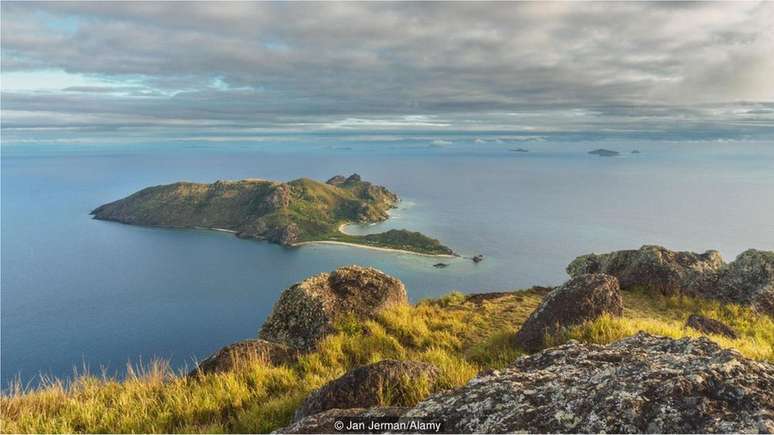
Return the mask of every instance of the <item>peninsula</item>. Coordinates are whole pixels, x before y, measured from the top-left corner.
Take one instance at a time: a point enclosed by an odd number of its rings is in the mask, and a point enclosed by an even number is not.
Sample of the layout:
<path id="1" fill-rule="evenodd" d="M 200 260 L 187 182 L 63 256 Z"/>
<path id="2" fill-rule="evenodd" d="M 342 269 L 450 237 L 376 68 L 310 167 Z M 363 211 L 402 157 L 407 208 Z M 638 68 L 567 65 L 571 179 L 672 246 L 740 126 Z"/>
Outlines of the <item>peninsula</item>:
<path id="1" fill-rule="evenodd" d="M 233 232 L 237 237 L 264 240 L 286 246 L 293 246 L 314 242 L 329 242 L 431 255 L 455 255 L 453 251 L 436 240 L 419 233 L 405 230 L 390 230 L 383 233 L 360 235 L 345 234 L 339 230 L 342 225 L 352 223 L 373 223 L 386 220 L 389 216 L 388 211 L 399 202 L 398 196 L 384 187 L 362 180 L 358 174 L 347 177 L 338 175 L 325 182 L 302 178 L 285 183 L 260 179 L 248 179 L 236 181 L 220 181 L 210 184 L 183 182 L 146 188 L 123 199 L 100 206 L 91 212 L 95 219 L 114 221 L 127 224 L 176 228 L 202 228 Z"/>

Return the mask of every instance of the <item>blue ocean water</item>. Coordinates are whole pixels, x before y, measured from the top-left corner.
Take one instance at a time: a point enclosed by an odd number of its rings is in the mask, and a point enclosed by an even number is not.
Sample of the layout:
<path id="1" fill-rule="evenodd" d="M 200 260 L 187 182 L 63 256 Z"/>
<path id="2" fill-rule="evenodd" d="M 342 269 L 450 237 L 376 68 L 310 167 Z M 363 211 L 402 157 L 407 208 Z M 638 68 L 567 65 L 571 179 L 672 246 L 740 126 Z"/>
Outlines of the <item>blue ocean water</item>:
<path id="1" fill-rule="evenodd" d="M 529 153 L 512 152 L 500 145 L 430 146 L 422 141 L 374 145 L 333 146 L 328 138 L 325 147 L 307 143 L 101 147 L 4 147 L 2 151 L 2 214 L 1 365 L 3 386 L 16 376 L 33 385 L 40 373 L 66 377 L 82 366 L 120 376 L 126 364 L 162 357 L 179 369 L 233 341 L 254 336 L 281 290 L 310 275 L 353 263 L 377 267 L 404 280 L 413 301 L 454 291 L 481 292 L 557 284 L 565 280 L 564 266 L 579 254 L 629 248 L 652 242 L 676 249 L 696 250 L 717 249 L 729 260 L 748 247 L 774 250 L 774 145 L 767 143 L 695 143 L 645 142 L 605 145 L 625 152 L 617 158 L 601 158 L 585 153 L 599 144 L 579 142 L 529 144 Z M 145 228 L 92 220 L 88 214 L 91 209 L 150 185 L 186 180 L 200 182 L 251 177 L 288 180 L 303 176 L 324 180 L 333 175 L 355 173 L 397 192 L 404 201 L 387 223 L 348 231 L 380 231 L 386 228 L 408 228 L 434 236 L 464 255 L 483 253 L 487 260 L 477 265 L 466 259 L 453 260 L 446 270 L 431 267 L 438 259 L 339 246 L 319 245 L 290 249 L 212 231 Z M 628 153 L 636 147 L 642 154 Z"/>

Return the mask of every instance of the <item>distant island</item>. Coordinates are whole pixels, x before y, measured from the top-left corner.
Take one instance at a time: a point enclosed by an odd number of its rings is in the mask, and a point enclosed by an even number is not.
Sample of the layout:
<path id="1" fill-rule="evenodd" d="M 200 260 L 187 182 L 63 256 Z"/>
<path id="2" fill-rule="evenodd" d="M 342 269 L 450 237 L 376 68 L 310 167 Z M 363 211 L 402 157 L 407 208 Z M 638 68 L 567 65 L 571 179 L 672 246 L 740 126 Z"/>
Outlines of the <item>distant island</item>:
<path id="1" fill-rule="evenodd" d="M 420 233 L 406 230 L 390 230 L 382 233 L 363 235 L 352 235 L 341 232 L 342 226 L 352 223 L 375 223 L 389 219 L 388 211 L 399 202 L 398 196 L 384 187 L 362 180 L 358 174 L 347 177 L 337 175 L 325 182 L 302 178 L 285 183 L 260 179 L 248 179 L 236 181 L 217 181 L 211 184 L 182 182 L 146 188 L 123 199 L 100 206 L 91 212 L 95 219 L 120 222 L 126 224 L 175 228 L 202 228 L 236 233 L 236 237 L 263 240 L 287 246 L 297 246 L 309 243 L 329 243 L 353 245 L 379 249 L 403 251 L 428 255 L 455 255 L 452 250 L 438 241 Z"/>
<path id="2" fill-rule="evenodd" d="M 511 148 L 513 149 L 509 149 L 509 151 L 514 152 L 521 152 L 523 153 L 528 152 L 530 151 L 524 148 Z"/>
<path id="3" fill-rule="evenodd" d="M 616 151 L 605 149 L 600 148 L 592 151 L 589 151 L 588 154 L 596 155 L 606 157 L 618 156 L 620 153 Z"/>

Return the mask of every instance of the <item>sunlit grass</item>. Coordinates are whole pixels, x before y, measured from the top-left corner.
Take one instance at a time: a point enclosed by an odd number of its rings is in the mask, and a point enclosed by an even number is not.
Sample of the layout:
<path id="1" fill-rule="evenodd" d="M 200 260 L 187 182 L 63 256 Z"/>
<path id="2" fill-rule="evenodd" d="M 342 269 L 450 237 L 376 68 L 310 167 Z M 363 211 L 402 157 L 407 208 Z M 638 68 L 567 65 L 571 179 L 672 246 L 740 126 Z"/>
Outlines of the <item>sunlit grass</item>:
<path id="1" fill-rule="evenodd" d="M 459 293 L 409 306 L 391 308 L 372 321 L 341 320 L 334 333 L 323 340 L 317 351 L 305 355 L 290 366 L 271 366 L 259 361 L 243 361 L 235 371 L 196 377 L 176 376 L 164 362 L 155 362 L 142 369 L 130 371 L 126 380 L 120 381 L 84 374 L 68 384 L 58 380 L 50 380 L 38 389 L 26 391 L 18 386 L 0 399 L 0 429 L 4 432 L 269 432 L 289 423 L 295 410 L 310 392 L 354 367 L 387 359 L 409 359 L 432 363 L 440 369 L 440 378 L 432 383 L 427 379 L 405 379 L 378 392 L 378 401 L 384 405 L 411 406 L 434 391 L 461 386 L 482 369 L 503 367 L 524 353 L 513 344 L 513 335 L 542 298 L 541 292 L 527 291 L 471 301 Z M 697 332 L 683 326 L 689 314 L 697 313 L 726 322 L 740 335 L 734 340 L 716 336 L 709 337 L 722 346 L 735 349 L 751 358 L 774 361 L 774 321 L 741 307 L 685 297 L 663 297 L 634 292 L 624 294 L 625 313 L 623 318 L 604 317 L 550 337 L 552 343 L 560 343 L 570 339 L 603 344 L 643 331 L 672 337 L 699 336 Z"/>

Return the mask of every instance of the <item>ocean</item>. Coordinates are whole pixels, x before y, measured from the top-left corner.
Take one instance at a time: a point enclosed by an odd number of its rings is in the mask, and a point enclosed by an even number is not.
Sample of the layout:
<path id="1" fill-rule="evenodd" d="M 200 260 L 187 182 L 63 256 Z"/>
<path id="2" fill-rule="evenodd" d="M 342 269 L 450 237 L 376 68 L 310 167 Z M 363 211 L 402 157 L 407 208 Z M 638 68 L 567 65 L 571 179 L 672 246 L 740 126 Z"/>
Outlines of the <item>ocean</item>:
<path id="1" fill-rule="evenodd" d="M 564 282 L 566 265 L 577 255 L 658 244 L 674 249 L 700 251 L 717 248 L 728 261 L 747 248 L 774 249 L 774 144 L 761 142 L 659 141 L 541 141 L 507 144 L 454 137 L 450 140 L 401 139 L 379 142 L 309 137 L 271 142 L 113 146 L 3 146 L 2 151 L 2 274 L 0 296 L 2 386 L 17 377 L 26 385 L 35 385 L 42 375 L 68 377 L 85 369 L 121 377 L 127 365 L 163 358 L 180 370 L 231 342 L 255 336 L 282 289 L 307 277 L 347 264 L 371 265 L 403 280 L 413 301 L 457 290 L 467 293 L 509 290 Z M 183 180 L 199 182 L 254 177 L 282 180 L 307 177 L 324 180 L 334 175 L 354 173 L 389 188 L 403 199 L 387 223 L 347 230 L 365 232 L 404 227 L 431 235 L 465 256 L 483 254 L 487 258 L 478 265 L 465 258 L 452 260 L 445 270 L 432 267 L 439 259 L 341 246 L 321 245 L 287 248 L 213 231 L 147 228 L 93 220 L 89 211 L 147 186 Z M 587 151 L 601 147 L 622 151 L 619 157 L 590 156 Z M 518 146 L 530 152 L 510 151 Z"/>

